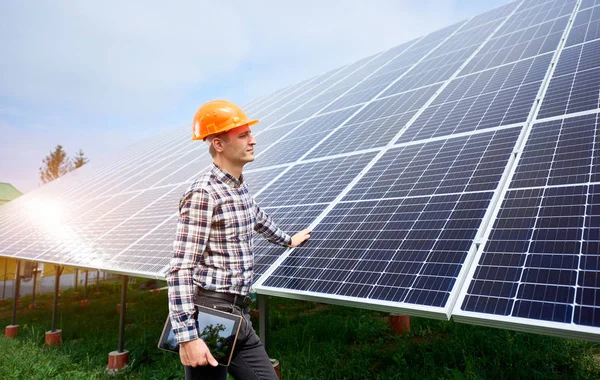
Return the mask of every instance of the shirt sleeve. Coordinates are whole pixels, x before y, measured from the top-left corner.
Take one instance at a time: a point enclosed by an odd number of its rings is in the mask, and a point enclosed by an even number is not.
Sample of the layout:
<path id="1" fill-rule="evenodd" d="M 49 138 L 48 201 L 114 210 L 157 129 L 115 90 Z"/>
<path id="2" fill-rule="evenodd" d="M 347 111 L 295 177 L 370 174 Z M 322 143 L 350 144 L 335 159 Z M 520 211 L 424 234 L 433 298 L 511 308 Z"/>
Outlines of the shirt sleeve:
<path id="1" fill-rule="evenodd" d="M 286 233 L 275 225 L 270 216 L 255 203 L 256 218 L 255 231 L 256 231 L 264 236 L 270 242 L 284 246 L 289 246 L 292 240 L 291 236 Z"/>
<path id="2" fill-rule="evenodd" d="M 211 196 L 205 190 L 189 193 L 181 199 L 179 209 L 179 216 L 175 240 L 173 244 L 174 250 L 174 256 L 170 262 L 170 268 L 166 276 L 168 287 L 168 293 L 170 317 L 176 340 L 180 343 L 196 339 L 198 335 L 195 326 L 195 319 L 193 273 L 201 258 L 209 237 L 215 203 Z"/>

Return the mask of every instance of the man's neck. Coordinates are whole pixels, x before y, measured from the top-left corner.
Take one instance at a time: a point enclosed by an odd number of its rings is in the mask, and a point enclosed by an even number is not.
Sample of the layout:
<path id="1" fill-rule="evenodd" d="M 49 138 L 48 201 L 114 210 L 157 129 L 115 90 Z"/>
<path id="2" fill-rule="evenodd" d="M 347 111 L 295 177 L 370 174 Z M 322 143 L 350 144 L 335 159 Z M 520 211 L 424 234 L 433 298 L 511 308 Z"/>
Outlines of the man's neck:
<path id="1" fill-rule="evenodd" d="M 225 160 L 219 159 L 215 156 L 214 162 L 220 169 L 229 174 L 235 178 L 239 180 L 241 176 L 243 168 L 243 166 L 236 165 Z"/>

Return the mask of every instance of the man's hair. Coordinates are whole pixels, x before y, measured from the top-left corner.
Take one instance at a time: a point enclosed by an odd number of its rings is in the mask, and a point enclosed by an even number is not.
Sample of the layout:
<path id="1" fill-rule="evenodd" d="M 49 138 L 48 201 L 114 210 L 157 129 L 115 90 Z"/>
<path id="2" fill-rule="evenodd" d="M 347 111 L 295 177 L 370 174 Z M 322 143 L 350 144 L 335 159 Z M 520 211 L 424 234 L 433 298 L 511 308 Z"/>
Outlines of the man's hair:
<path id="1" fill-rule="evenodd" d="M 210 155 L 214 158 L 215 157 L 217 153 L 213 145 L 213 140 L 218 137 L 219 138 L 225 141 L 228 141 L 229 137 L 226 131 L 222 133 L 213 135 L 206 136 L 206 142 L 208 143 L 209 147 L 209 151 Z"/>

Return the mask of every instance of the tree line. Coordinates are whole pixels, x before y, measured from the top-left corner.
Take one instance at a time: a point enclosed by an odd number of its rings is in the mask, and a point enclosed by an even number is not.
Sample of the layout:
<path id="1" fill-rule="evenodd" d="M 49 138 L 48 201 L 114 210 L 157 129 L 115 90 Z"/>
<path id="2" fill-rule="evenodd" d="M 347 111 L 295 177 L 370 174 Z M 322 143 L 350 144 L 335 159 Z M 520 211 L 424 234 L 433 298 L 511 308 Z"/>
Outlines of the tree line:
<path id="1" fill-rule="evenodd" d="M 47 183 L 62 176 L 63 175 L 80 167 L 89 162 L 89 160 L 81 149 L 72 157 L 68 157 L 66 152 L 61 145 L 57 145 L 53 151 L 43 159 L 42 166 L 39 168 L 40 178 L 43 183 Z"/>

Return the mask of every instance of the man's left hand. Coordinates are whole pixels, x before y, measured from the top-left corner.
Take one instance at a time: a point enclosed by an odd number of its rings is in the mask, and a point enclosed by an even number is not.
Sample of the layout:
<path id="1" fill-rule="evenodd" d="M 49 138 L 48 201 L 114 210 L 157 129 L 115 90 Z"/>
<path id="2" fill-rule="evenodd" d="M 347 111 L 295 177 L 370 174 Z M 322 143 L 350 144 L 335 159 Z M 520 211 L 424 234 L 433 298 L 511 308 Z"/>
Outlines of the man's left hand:
<path id="1" fill-rule="evenodd" d="M 296 247 L 302 243 L 310 238 L 311 229 L 305 229 L 292 236 L 292 240 L 290 244 L 290 247 Z"/>

